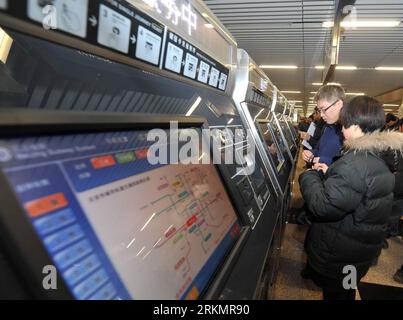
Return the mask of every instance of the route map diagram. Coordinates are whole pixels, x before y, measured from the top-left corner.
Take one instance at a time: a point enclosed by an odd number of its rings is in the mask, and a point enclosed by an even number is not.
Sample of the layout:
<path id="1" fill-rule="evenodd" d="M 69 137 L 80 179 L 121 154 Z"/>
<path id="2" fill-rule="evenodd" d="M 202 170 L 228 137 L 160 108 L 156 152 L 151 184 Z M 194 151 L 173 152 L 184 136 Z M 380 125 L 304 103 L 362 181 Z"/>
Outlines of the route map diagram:
<path id="1" fill-rule="evenodd" d="M 99 239 L 127 289 L 134 299 L 179 299 L 188 290 L 202 269 L 227 235 L 236 233 L 237 217 L 214 165 L 167 165 L 153 170 L 95 188 L 78 194 L 80 202 Z M 196 296 L 202 288 L 193 287 L 192 293 Z M 111 189 L 124 191 L 108 193 Z M 101 194 L 111 194 L 105 197 L 97 197 Z"/>

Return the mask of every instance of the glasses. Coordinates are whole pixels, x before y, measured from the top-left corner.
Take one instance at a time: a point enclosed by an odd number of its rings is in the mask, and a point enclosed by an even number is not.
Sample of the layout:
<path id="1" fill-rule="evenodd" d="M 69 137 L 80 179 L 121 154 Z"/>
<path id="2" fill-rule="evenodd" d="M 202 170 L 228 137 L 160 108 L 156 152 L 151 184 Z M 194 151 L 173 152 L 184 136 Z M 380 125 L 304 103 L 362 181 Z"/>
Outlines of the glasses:
<path id="1" fill-rule="evenodd" d="M 323 114 L 325 113 L 339 101 L 341 99 L 339 99 L 337 100 L 329 106 L 326 108 L 316 108 L 317 112 L 319 113 L 323 113 Z"/>

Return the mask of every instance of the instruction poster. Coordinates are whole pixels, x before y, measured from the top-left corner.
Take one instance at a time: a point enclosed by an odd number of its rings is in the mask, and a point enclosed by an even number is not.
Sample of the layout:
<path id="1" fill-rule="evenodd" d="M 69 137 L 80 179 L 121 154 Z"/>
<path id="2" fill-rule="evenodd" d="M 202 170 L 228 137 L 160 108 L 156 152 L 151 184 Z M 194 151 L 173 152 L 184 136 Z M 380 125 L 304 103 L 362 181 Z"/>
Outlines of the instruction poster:
<path id="1" fill-rule="evenodd" d="M 228 76 L 222 73 L 221 73 L 219 85 L 219 89 L 224 91 L 226 89 L 227 81 Z"/>
<path id="2" fill-rule="evenodd" d="M 111 9 L 104 5 L 100 5 L 99 20 L 98 39 L 98 43 L 114 49 L 121 52 L 125 53 L 129 53 L 129 44 L 131 28 L 131 20 L 127 18 L 121 14 Z"/>
<path id="3" fill-rule="evenodd" d="M 211 72 L 209 83 L 210 86 L 217 87 L 218 82 L 220 73 L 216 68 L 212 67 Z"/>
<path id="4" fill-rule="evenodd" d="M 210 67 L 208 64 L 202 61 L 201 62 L 198 77 L 198 81 L 205 83 L 207 83 Z"/>
<path id="5" fill-rule="evenodd" d="M 77 47 L 82 49 L 86 43 L 90 45 L 109 49 L 124 55 L 131 60 L 141 61 L 154 66 L 220 90 L 225 91 L 229 74 L 229 69 L 210 55 L 197 47 L 191 42 L 195 40 L 191 37 L 183 38 L 132 4 L 128 1 L 106 0 L 26 0 L 26 6 L 16 6 L 9 0 L 0 0 L 0 10 L 7 10 L 7 13 L 21 20 L 40 26 L 44 25 L 51 33 L 60 31 L 66 34 L 62 37 L 51 40 L 65 45 L 66 35 L 79 38 L 83 41 L 82 45 Z M 102 56 L 111 59 L 104 49 Z M 46 33 L 43 38 L 49 39 Z"/>
<path id="6" fill-rule="evenodd" d="M 84 38 L 87 36 L 87 24 L 88 0 L 68 0 L 48 1 L 28 0 L 27 10 L 28 17 L 36 22 L 43 23 L 56 27 L 56 29 Z M 2 4 L 7 5 L 7 1 L 0 0 L 0 8 Z M 52 22 L 52 13 L 55 13 L 56 20 Z"/>
<path id="7" fill-rule="evenodd" d="M 158 35 L 152 32 L 141 26 L 139 26 L 137 40 L 136 57 L 142 60 L 146 61 L 158 66 L 160 53 L 162 38 Z"/>
<path id="8" fill-rule="evenodd" d="M 167 49 L 167 55 L 165 61 L 165 68 L 179 74 L 181 70 L 183 55 L 183 50 L 180 48 L 176 46 L 171 43 L 169 43 Z"/>
<path id="9" fill-rule="evenodd" d="M 185 68 L 183 74 L 187 77 L 194 79 L 196 78 L 196 74 L 198 62 L 198 59 L 194 56 L 188 53 L 186 55 L 185 64 Z"/>

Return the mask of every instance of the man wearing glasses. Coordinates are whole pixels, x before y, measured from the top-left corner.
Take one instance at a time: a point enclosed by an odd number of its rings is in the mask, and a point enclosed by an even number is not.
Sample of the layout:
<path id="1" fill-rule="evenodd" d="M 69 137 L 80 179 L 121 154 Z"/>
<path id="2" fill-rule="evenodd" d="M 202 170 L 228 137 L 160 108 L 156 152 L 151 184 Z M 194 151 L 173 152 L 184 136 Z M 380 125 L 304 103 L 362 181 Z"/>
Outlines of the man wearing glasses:
<path id="1" fill-rule="evenodd" d="M 340 126 L 338 125 L 339 115 L 345 100 L 345 93 L 342 87 L 334 85 L 325 85 L 319 89 L 314 99 L 317 104 L 317 110 L 326 124 L 324 131 L 318 143 L 314 149 L 310 151 L 308 150 L 303 151 L 303 159 L 308 163 L 323 163 L 329 166 L 332 164 L 333 160 L 339 153 L 342 146 L 342 136 Z"/>
<path id="2" fill-rule="evenodd" d="M 345 92 L 342 87 L 334 85 L 325 85 L 319 89 L 315 96 L 314 100 L 317 105 L 316 111 L 319 112 L 325 123 L 325 127 L 322 131 L 321 137 L 315 147 L 311 150 L 304 150 L 302 156 L 303 156 L 303 160 L 307 162 L 307 168 L 311 168 L 315 164 L 320 163 L 329 166 L 333 163 L 333 159 L 339 155 L 342 147 L 343 137 L 341 130 L 341 126 L 338 123 L 339 115 L 345 100 Z M 301 207 L 290 211 L 290 220 L 294 220 L 299 224 L 310 224 L 309 219 L 308 218 L 311 214 L 305 204 Z"/>

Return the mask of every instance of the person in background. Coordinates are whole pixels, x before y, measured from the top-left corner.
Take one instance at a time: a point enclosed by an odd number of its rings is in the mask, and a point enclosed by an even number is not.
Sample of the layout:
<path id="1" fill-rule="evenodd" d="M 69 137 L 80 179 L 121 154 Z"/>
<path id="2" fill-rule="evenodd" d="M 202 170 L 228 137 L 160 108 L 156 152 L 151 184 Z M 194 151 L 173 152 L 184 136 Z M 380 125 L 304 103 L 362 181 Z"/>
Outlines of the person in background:
<path id="1" fill-rule="evenodd" d="M 311 145 L 308 141 L 310 139 L 311 135 L 313 135 L 315 131 L 316 125 L 314 121 L 314 113 L 309 116 L 309 119 L 311 119 L 311 122 L 309 126 L 307 131 L 302 133 L 300 137 L 304 140 L 302 142 L 303 150 L 312 150 L 312 146 Z"/>
<path id="2" fill-rule="evenodd" d="M 398 131 L 402 133 L 403 133 L 403 118 L 399 120 L 398 125 L 398 129 L 399 127 Z"/>
<path id="3" fill-rule="evenodd" d="M 318 163 L 314 165 L 314 170 L 307 171 L 301 175 L 299 179 L 302 195 L 314 218 L 309 230 L 306 241 L 306 248 L 308 259 L 306 270 L 310 277 L 323 291 L 323 299 L 341 299 L 354 300 L 356 292 L 343 286 L 343 280 L 346 276 L 344 272 L 346 266 L 353 266 L 356 271 L 357 287 L 360 280 L 368 271 L 374 258 L 378 255 L 382 248 L 387 223 L 392 207 L 395 178 L 387 165 L 380 155 L 384 151 L 394 148 L 397 144 L 387 132 L 380 132 L 385 122 L 384 112 L 381 104 L 376 100 L 367 96 L 360 96 L 355 98 L 341 110 L 340 122 L 345 140 L 342 156 L 329 167 L 326 163 Z"/>
<path id="4" fill-rule="evenodd" d="M 386 123 L 384 130 L 393 131 L 399 131 L 399 120 L 396 116 L 391 113 L 387 113 L 385 117 Z"/>
<path id="5" fill-rule="evenodd" d="M 312 148 L 315 149 L 323 133 L 325 127 L 325 123 L 321 116 L 321 115 L 320 111 L 316 108 L 315 107 L 315 112 L 313 115 L 313 123 L 315 126 L 315 130 L 313 135 L 311 136 L 307 134 L 305 138 Z"/>
<path id="6" fill-rule="evenodd" d="M 308 129 L 312 120 L 308 117 L 309 118 L 305 117 L 301 117 L 300 124 L 299 122 L 298 127 L 299 131 L 303 132 L 307 132 Z"/>
<path id="7" fill-rule="evenodd" d="M 330 165 L 335 157 L 339 154 L 342 144 L 342 137 L 340 125 L 338 123 L 340 111 L 342 110 L 345 99 L 345 93 L 342 87 L 335 85 L 325 85 L 319 89 L 314 99 L 317 104 L 317 109 L 326 124 L 323 130 L 323 132 L 315 148 L 311 150 L 305 150 L 302 155 L 304 160 L 308 163 L 316 163 L 320 162 Z"/>

